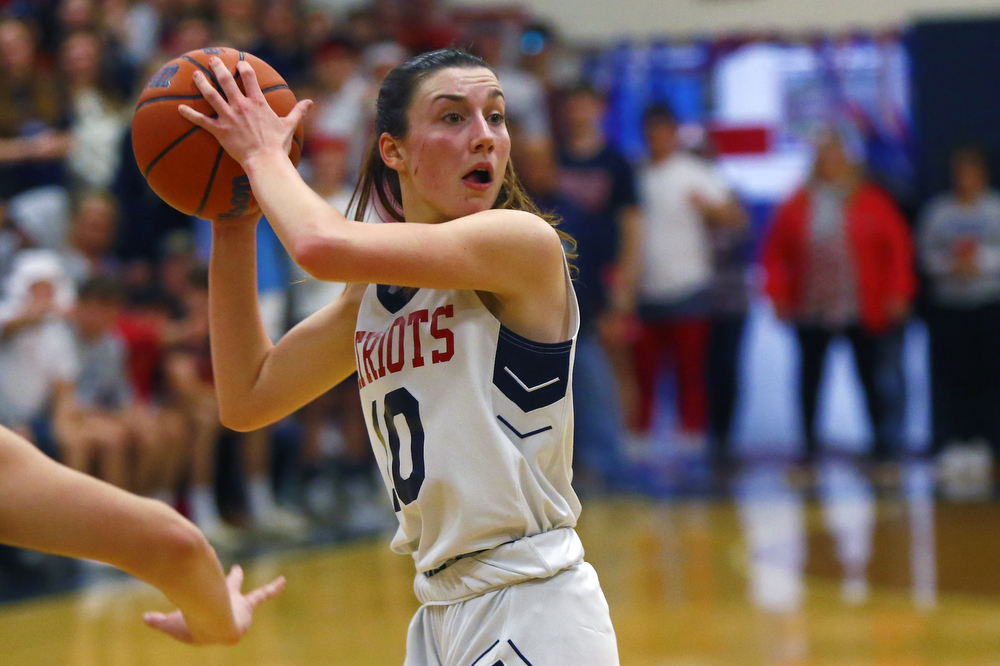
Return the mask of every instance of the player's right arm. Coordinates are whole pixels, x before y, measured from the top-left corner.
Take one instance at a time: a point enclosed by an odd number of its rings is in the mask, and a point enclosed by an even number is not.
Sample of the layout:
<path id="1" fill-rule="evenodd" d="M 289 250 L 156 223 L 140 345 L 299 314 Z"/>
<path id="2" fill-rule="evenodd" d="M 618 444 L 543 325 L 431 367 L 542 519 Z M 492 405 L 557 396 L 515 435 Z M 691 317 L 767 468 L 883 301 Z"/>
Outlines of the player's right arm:
<path id="1" fill-rule="evenodd" d="M 254 607 L 279 593 L 285 584 L 282 578 L 245 596 L 238 590 L 243 576 L 237 567 L 227 581 L 215 552 L 197 528 L 163 503 L 138 497 L 50 460 L 26 440 L 0 426 L 0 542 L 59 555 L 103 561 L 117 567 L 159 588 L 181 610 L 168 615 L 150 614 L 146 622 L 181 640 L 197 644 L 234 644 L 249 627 Z"/>
<path id="2" fill-rule="evenodd" d="M 348 377 L 355 369 L 354 335 L 359 305 L 366 285 L 353 284 L 335 301 L 299 324 L 273 345 L 267 333 L 257 304 L 256 257 L 256 233 L 254 219 L 238 219 L 213 223 L 213 241 L 210 262 L 210 286 L 209 305 L 211 352 L 221 423 L 234 430 L 251 431 L 274 422 L 295 411 Z"/>

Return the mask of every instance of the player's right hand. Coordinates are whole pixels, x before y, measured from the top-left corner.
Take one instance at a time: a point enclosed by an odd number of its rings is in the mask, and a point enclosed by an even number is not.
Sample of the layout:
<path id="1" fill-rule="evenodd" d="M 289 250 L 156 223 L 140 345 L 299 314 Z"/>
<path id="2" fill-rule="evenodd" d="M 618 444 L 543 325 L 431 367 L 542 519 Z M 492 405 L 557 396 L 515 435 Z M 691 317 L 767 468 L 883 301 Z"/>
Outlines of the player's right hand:
<path id="1" fill-rule="evenodd" d="M 226 584 L 229 591 L 232 608 L 232 615 L 235 631 L 223 636 L 216 637 L 203 635 L 201 631 L 193 633 L 180 609 L 170 613 L 149 612 L 144 615 L 144 621 L 148 626 L 161 631 L 179 641 L 194 645 L 235 645 L 249 629 L 252 623 L 254 610 L 260 605 L 278 596 L 285 589 L 286 579 L 282 576 L 246 594 L 241 593 L 244 574 L 240 565 L 234 565 L 226 579 Z"/>
<path id="2" fill-rule="evenodd" d="M 308 100 L 299 101 L 287 116 L 281 118 L 271 108 L 260 88 L 253 67 L 244 61 L 238 62 L 237 69 L 246 92 L 241 91 L 233 76 L 219 57 L 212 57 L 209 64 L 222 90 L 221 94 L 200 70 L 194 72 L 193 79 L 200 92 L 216 112 L 217 118 L 211 118 L 185 105 L 179 105 L 178 109 L 183 117 L 213 134 L 228 154 L 245 167 L 246 161 L 252 157 L 260 155 L 270 158 L 279 154 L 288 155 L 295 129 L 312 102 Z"/>

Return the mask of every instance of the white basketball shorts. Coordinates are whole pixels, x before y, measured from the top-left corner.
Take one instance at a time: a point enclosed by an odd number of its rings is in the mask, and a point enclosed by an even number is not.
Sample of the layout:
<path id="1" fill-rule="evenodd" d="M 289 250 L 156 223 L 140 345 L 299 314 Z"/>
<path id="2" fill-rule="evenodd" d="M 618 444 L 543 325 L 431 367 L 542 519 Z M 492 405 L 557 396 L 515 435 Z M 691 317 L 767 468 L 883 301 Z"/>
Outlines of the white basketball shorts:
<path id="1" fill-rule="evenodd" d="M 409 627 L 405 666 L 619 666 L 616 638 L 607 603 L 592 565 L 582 562 L 547 578 L 530 580 L 492 591 L 465 601 L 444 605 L 425 604 L 418 610 Z"/>

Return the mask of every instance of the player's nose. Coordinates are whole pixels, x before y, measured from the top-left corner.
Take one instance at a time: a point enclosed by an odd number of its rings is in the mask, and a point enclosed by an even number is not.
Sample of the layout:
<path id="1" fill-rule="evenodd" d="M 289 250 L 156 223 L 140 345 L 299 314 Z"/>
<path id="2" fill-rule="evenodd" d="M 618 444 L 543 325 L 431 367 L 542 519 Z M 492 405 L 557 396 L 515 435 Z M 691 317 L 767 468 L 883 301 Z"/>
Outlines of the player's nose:
<path id="1" fill-rule="evenodd" d="M 471 143 L 472 152 L 484 152 L 489 153 L 493 151 L 496 145 L 493 133 L 493 129 L 484 117 L 479 117 L 477 121 L 473 123 L 473 129 Z"/>

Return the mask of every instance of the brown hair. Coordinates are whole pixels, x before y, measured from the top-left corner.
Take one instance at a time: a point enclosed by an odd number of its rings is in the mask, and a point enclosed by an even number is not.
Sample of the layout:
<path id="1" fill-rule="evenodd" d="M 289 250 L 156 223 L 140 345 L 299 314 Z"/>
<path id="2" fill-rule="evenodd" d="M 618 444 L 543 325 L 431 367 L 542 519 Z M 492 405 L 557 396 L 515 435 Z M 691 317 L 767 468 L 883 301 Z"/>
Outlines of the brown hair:
<path id="1" fill-rule="evenodd" d="M 405 137 L 409 129 L 407 116 L 415 91 L 422 82 L 433 73 L 448 68 L 456 67 L 460 68 L 489 67 L 484 60 L 460 49 L 448 48 L 418 55 L 391 70 L 382 83 L 376 105 L 375 139 L 366 157 L 348 209 L 353 210 L 355 220 L 362 221 L 369 207 L 374 204 L 373 195 L 392 219 L 399 222 L 405 221 L 398 174 L 384 163 L 379 146 L 379 138 L 384 132 L 397 139 Z M 554 226 L 559 223 L 557 216 L 540 211 L 525 191 L 515 172 L 512 161 L 508 159 L 501 187 L 492 208 L 525 211 L 539 216 Z M 556 229 L 557 235 L 571 247 L 575 247 L 575 241 L 564 231 Z M 567 257 L 574 258 L 574 254 L 568 252 Z"/>

